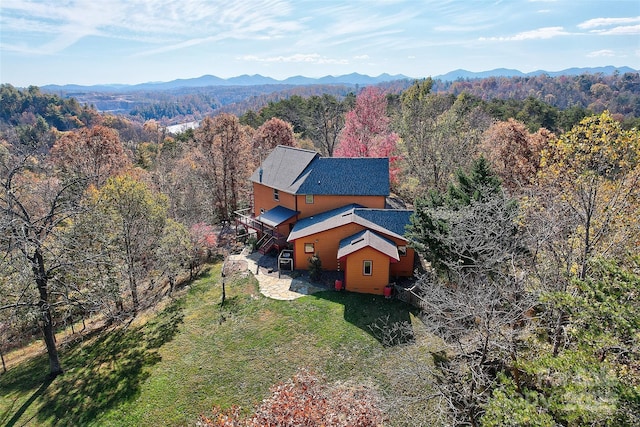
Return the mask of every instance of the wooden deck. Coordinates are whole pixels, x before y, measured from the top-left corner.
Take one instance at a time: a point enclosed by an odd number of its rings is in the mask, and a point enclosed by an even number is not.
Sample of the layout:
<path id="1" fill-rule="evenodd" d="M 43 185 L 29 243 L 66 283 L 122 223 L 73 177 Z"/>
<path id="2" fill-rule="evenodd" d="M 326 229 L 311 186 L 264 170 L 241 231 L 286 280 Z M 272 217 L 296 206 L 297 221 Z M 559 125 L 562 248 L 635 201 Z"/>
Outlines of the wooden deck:
<path id="1" fill-rule="evenodd" d="M 265 253 L 275 248 L 279 251 L 287 246 L 286 236 L 279 233 L 272 227 L 259 221 L 256 217 L 250 214 L 250 208 L 235 211 L 236 233 L 239 226 L 245 227 L 245 230 L 251 229 L 256 231 L 258 238 L 258 248 L 261 253 Z"/>
<path id="2" fill-rule="evenodd" d="M 266 225 L 257 220 L 251 213 L 250 207 L 245 209 L 239 210 L 234 212 L 235 216 L 236 228 L 239 224 L 246 228 L 250 228 L 260 232 L 264 232 Z"/>

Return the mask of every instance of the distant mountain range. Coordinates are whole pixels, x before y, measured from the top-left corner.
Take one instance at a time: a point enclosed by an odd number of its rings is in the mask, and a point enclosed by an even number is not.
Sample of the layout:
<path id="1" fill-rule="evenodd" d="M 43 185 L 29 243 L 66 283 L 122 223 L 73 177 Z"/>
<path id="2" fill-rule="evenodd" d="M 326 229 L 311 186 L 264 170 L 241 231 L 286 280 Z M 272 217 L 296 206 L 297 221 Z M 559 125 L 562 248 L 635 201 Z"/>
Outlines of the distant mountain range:
<path id="1" fill-rule="evenodd" d="M 162 91 L 183 88 L 190 88 L 214 86 L 247 86 L 270 85 L 287 85 L 291 86 L 320 84 L 327 85 L 342 84 L 363 86 L 398 80 L 412 80 L 416 78 L 400 74 L 392 75 L 385 73 L 376 77 L 355 73 L 345 75 L 313 78 L 301 76 L 295 76 L 282 80 L 278 80 L 257 74 L 253 75 L 243 75 L 227 79 L 209 75 L 188 79 L 179 79 L 167 82 L 152 82 L 133 85 L 116 84 L 87 86 L 77 85 L 46 85 L 41 88 L 48 91 L 81 92 L 93 91 L 101 92 Z M 432 76 L 433 80 L 452 81 L 460 79 L 477 79 L 491 77 L 498 77 L 535 76 L 545 74 L 553 77 L 563 75 L 578 75 L 588 73 L 592 74 L 601 73 L 607 75 L 617 72 L 622 74 L 639 71 L 628 67 L 604 66 L 606 67 L 582 68 L 571 68 L 554 72 L 540 70 L 526 73 L 513 69 L 502 68 L 480 72 L 473 72 L 461 69 L 449 72 L 443 75 Z"/>
<path id="2" fill-rule="evenodd" d="M 493 77 L 522 77 L 544 75 L 548 75 L 551 77 L 555 77 L 563 75 L 570 76 L 585 74 L 596 74 L 600 73 L 606 75 L 611 75 L 617 72 L 621 74 L 629 72 L 633 73 L 638 71 L 626 66 L 622 67 L 606 66 L 604 67 L 578 68 L 571 68 L 559 71 L 552 72 L 543 70 L 539 70 L 527 73 L 524 73 L 518 70 L 502 68 L 481 72 L 473 72 L 461 69 L 455 70 L 445 74 L 433 77 L 433 79 L 439 79 L 445 81 L 454 81 L 460 79 L 475 79 Z"/>

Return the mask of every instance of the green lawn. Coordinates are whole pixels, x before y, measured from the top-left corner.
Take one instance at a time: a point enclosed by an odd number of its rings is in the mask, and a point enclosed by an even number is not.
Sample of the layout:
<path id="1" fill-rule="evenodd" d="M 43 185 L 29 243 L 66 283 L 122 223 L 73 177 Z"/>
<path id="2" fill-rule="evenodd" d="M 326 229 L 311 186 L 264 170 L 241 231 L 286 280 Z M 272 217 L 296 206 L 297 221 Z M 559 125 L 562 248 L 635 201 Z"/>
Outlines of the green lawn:
<path id="1" fill-rule="evenodd" d="M 415 425 L 417 419 L 432 411 L 421 397 L 428 392 L 429 384 L 424 375 L 407 376 L 406 372 L 430 362 L 434 340 L 422 331 L 409 306 L 383 297 L 327 291 L 293 301 L 274 301 L 261 296 L 254 278 L 238 279 L 227 284 L 227 302 L 220 308 L 220 266 L 216 265 L 193 284 L 186 294 L 172 302 L 142 325 L 132 325 L 85 338 L 84 342 L 60 349 L 66 373 L 52 381 L 46 381 L 47 359 L 38 357 L 16 366 L 0 377 L 0 425 L 121 426 L 194 425 L 200 413 L 207 413 L 215 404 L 224 408 L 238 404 L 248 412 L 265 397 L 273 384 L 291 377 L 298 369 L 304 367 L 323 375 L 330 381 L 350 381 L 375 385 L 386 400 L 391 425 Z M 406 321 L 412 325 L 416 343 L 408 345 L 384 346 L 369 326 L 382 320 L 389 322 Z M 400 411 L 392 407 L 402 402 Z"/>

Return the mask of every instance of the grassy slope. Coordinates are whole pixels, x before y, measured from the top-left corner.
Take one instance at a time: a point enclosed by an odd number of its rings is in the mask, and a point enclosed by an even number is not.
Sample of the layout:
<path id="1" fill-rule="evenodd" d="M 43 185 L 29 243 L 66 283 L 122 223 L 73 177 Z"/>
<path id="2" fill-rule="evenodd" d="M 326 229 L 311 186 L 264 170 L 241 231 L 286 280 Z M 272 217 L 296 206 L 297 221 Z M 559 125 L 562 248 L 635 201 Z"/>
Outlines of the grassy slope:
<path id="1" fill-rule="evenodd" d="M 293 375 L 298 368 L 305 367 L 325 375 L 329 381 L 351 381 L 373 383 L 384 395 L 409 397 L 416 393 L 425 393 L 426 384 L 412 384 L 398 372 L 407 368 L 407 360 L 416 361 L 428 360 L 429 337 L 418 335 L 418 345 L 384 348 L 367 327 L 378 319 L 388 317 L 393 321 L 407 321 L 419 327 L 405 304 L 375 296 L 333 292 L 329 291 L 292 301 L 274 301 L 258 295 L 254 278 L 240 279 L 228 286 L 226 306 L 220 307 L 219 265 L 195 283 L 185 296 L 174 301 L 144 325 L 133 325 L 88 339 L 61 351 L 67 372 L 50 383 L 44 379 L 47 363 L 43 356 L 22 363 L 0 378 L 0 425 L 193 425 L 199 414 L 208 411 L 214 405 L 225 407 L 239 405 L 249 411 L 267 394 L 270 386 Z M 411 424 L 411 400 L 403 402 L 404 412 L 391 413 L 393 424 Z M 419 401 L 413 411 L 423 413 L 427 407 Z"/>

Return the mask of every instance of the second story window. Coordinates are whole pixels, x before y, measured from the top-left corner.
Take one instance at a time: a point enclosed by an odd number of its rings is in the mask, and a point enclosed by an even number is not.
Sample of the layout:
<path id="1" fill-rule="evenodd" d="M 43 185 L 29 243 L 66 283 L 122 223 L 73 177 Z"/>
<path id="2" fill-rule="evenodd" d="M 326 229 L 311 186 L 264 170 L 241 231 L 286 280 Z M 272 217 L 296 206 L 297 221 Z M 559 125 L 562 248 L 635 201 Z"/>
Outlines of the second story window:
<path id="1" fill-rule="evenodd" d="M 273 197 L 275 201 L 279 201 L 279 191 L 278 189 L 274 189 L 273 192 Z"/>
<path id="2" fill-rule="evenodd" d="M 307 194 L 305 197 L 305 203 L 308 204 L 313 204 L 314 202 L 314 195 L 312 194 Z"/>

